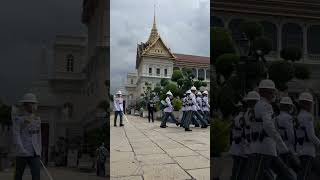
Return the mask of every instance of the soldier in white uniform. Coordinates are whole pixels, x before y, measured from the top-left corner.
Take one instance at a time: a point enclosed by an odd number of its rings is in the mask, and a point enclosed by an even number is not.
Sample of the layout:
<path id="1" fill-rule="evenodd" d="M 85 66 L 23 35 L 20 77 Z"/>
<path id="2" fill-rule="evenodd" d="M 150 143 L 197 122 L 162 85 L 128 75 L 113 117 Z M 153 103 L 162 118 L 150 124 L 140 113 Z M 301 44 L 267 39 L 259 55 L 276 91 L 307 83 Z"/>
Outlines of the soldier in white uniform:
<path id="1" fill-rule="evenodd" d="M 196 87 L 192 86 L 194 87 L 191 87 L 191 94 L 190 94 L 192 109 L 191 108 L 192 112 L 192 117 L 194 116 L 199 120 L 201 124 L 201 128 L 207 128 L 207 126 L 208 126 L 206 122 L 202 117 L 198 111 L 200 108 L 197 103 L 195 95 L 196 91 Z"/>
<path id="2" fill-rule="evenodd" d="M 296 154 L 295 147 L 295 137 L 294 122 L 293 118 L 291 114 L 293 109 L 293 103 L 290 97 L 282 97 L 280 103 L 280 113 L 276 118 L 277 127 L 283 140 L 289 149 L 292 154 Z M 287 156 L 280 153 L 280 158 L 291 168 L 296 172 L 300 169 L 300 165 L 297 158 L 296 157 L 297 161 L 289 161 L 291 160 L 287 158 Z"/>
<path id="3" fill-rule="evenodd" d="M 246 106 L 246 110 L 244 116 L 244 137 L 245 135 L 244 144 L 244 154 L 245 154 L 247 159 L 246 162 L 247 163 L 244 163 L 245 168 L 243 168 L 243 177 L 248 178 L 249 172 L 248 170 L 250 169 L 251 162 L 254 157 L 254 155 L 251 150 L 251 124 L 254 120 L 255 116 L 254 115 L 254 107 L 256 103 L 260 100 L 260 96 L 258 92 L 254 91 L 250 91 L 243 100 L 245 102 Z"/>
<path id="4" fill-rule="evenodd" d="M 182 101 L 182 108 L 181 109 L 182 113 L 182 117 L 180 123 L 180 127 L 183 127 L 184 125 L 185 118 L 186 114 L 185 111 L 186 113 L 186 107 L 187 103 L 186 98 L 187 100 L 186 95 L 187 94 L 183 94 Z"/>
<path id="5" fill-rule="evenodd" d="M 186 132 L 187 131 L 192 131 L 189 127 L 192 120 L 193 113 L 192 108 L 192 98 L 189 96 L 191 96 L 191 92 L 189 89 L 186 93 L 186 97 L 185 102 L 186 100 L 185 116 L 183 128 L 184 126 Z"/>
<path id="6" fill-rule="evenodd" d="M 301 170 L 298 174 L 298 180 L 307 180 L 310 173 L 313 161 L 316 155 L 316 148 L 320 148 L 320 141 L 316 135 L 315 136 L 313 115 L 312 114 L 313 98 L 311 94 L 307 92 L 305 92 L 300 94 L 299 99 L 299 104 L 301 109 L 298 115 L 298 128 L 296 129 L 297 143 L 297 152 L 299 156 L 301 162 L 301 166 L 302 166 Z"/>
<path id="7" fill-rule="evenodd" d="M 256 104 L 254 108 L 255 119 L 251 124 L 251 151 L 256 154 L 253 158 L 252 165 L 250 171 L 250 180 L 273 179 L 273 175 L 269 173 L 271 170 L 284 180 L 288 179 L 295 179 L 295 174 L 293 174 L 283 161 L 278 157 L 277 148 L 280 153 L 290 156 L 289 150 L 286 145 L 283 141 L 280 134 L 277 130 L 275 125 L 274 114 L 272 107 L 270 103 L 276 99 L 275 92 L 276 88 L 274 82 L 268 79 L 261 81 L 259 85 L 259 93 L 261 98 Z"/>
<path id="8" fill-rule="evenodd" d="M 210 124 L 210 106 L 208 100 L 208 91 L 205 91 L 201 94 L 203 95 L 202 102 L 202 110 L 204 113 L 204 119 L 207 120 L 207 123 Z"/>
<path id="9" fill-rule="evenodd" d="M 164 113 L 165 113 L 162 119 L 162 122 L 160 126 L 162 128 L 166 128 L 166 123 L 169 117 L 174 121 L 176 121 L 176 123 L 177 127 L 180 123 L 177 121 L 172 112 L 173 112 L 173 106 L 171 102 L 172 97 L 173 99 L 173 95 L 169 90 L 166 94 L 167 96 L 165 100 L 166 104 L 166 108 L 164 109 Z"/>
<path id="10" fill-rule="evenodd" d="M 246 110 L 243 106 L 241 102 L 240 102 L 236 105 L 239 109 L 239 113 L 234 117 L 231 132 L 231 146 L 229 152 L 232 155 L 233 159 L 233 163 L 231 180 L 237 180 L 244 179 L 244 174 L 247 161 L 247 157 L 245 153 L 245 144 L 246 146 L 245 137 L 245 121 L 244 117 L 245 111 Z"/>
<path id="11" fill-rule="evenodd" d="M 117 126 L 116 123 L 118 115 L 120 116 L 120 126 L 124 126 L 123 121 L 123 100 L 121 91 L 119 91 L 116 93 L 116 97 L 114 99 L 114 109 L 115 115 L 114 120 L 114 124 L 115 128 Z"/>
<path id="12" fill-rule="evenodd" d="M 31 93 L 28 93 L 23 96 L 23 99 L 19 102 L 22 104 L 23 112 L 17 116 L 13 118 L 13 143 L 15 146 L 16 164 L 14 178 L 16 180 L 22 180 L 25 168 L 28 163 L 28 167 L 29 166 L 33 180 L 40 180 L 40 164 L 41 166 L 40 158 L 42 149 L 41 134 L 41 122 L 40 117 L 36 115 L 37 105 L 38 101 L 35 95 Z"/>

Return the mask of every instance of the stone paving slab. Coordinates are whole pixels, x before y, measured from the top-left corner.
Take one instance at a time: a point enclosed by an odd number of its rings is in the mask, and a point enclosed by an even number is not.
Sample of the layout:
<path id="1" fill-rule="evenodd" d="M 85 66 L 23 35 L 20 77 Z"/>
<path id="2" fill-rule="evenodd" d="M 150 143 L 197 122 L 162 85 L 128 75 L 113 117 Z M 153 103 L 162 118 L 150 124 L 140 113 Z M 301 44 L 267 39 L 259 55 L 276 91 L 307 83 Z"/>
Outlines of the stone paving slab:
<path id="1" fill-rule="evenodd" d="M 178 127 L 174 124 L 168 123 L 169 128 L 160 128 L 160 122 L 148 123 L 147 119 L 134 116 L 125 116 L 124 121 L 125 127 L 115 127 L 111 126 L 111 146 L 110 148 L 111 162 L 110 166 L 111 170 L 111 179 L 139 179 L 143 178 L 145 180 L 168 180 L 172 179 L 177 180 L 196 179 L 200 178 L 209 180 L 210 173 L 206 170 L 209 168 L 209 156 L 208 158 L 210 144 L 209 133 L 209 129 L 192 128 L 193 132 L 185 132 L 183 128 Z"/>
<path id="2" fill-rule="evenodd" d="M 209 180 L 210 178 L 210 168 L 206 168 L 202 169 L 198 169 L 192 170 L 188 170 L 188 172 L 191 176 L 197 180 Z"/>
<path id="3" fill-rule="evenodd" d="M 205 168 L 210 167 L 210 160 L 207 159 L 202 156 L 187 156 L 185 157 L 176 157 L 174 158 L 179 164 L 183 169 L 192 169 Z"/>

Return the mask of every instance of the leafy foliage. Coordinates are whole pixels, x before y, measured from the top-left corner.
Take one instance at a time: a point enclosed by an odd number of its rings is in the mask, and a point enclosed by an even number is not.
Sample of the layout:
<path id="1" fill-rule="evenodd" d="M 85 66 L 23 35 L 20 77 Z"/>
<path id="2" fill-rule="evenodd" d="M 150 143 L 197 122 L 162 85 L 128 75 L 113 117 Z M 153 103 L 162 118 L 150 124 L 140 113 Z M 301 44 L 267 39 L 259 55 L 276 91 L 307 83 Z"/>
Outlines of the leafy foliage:
<path id="1" fill-rule="evenodd" d="M 226 78 L 227 80 L 235 69 L 235 66 L 238 62 L 240 58 L 238 55 L 234 54 L 224 54 L 220 56 L 219 56 L 216 61 L 216 71 L 224 76 L 225 80 Z"/>
<path id="2" fill-rule="evenodd" d="M 173 103 L 174 104 L 172 104 L 175 111 L 179 111 L 181 109 L 182 105 L 182 101 L 180 99 L 176 98 L 174 98 Z"/>
<path id="3" fill-rule="evenodd" d="M 166 86 L 169 82 L 169 80 L 165 78 L 163 78 L 162 80 L 161 78 L 160 85 L 162 86 Z"/>
<path id="4" fill-rule="evenodd" d="M 275 61 L 273 62 L 272 62 L 269 68 L 269 73 L 270 79 L 272 79 L 275 83 L 279 90 L 284 90 L 288 87 L 286 87 L 286 83 L 291 80 L 294 76 L 294 68 L 292 64 L 286 61 Z"/>
<path id="5" fill-rule="evenodd" d="M 210 138 L 210 139 L 212 146 L 211 153 L 211 157 L 215 157 L 220 156 L 222 152 L 226 152 L 227 151 L 229 147 L 230 133 L 231 126 L 231 122 L 226 120 L 220 119 L 214 119 L 211 124 L 210 133 L 211 133 Z"/>
<path id="6" fill-rule="evenodd" d="M 220 56 L 224 54 L 235 53 L 236 51 L 230 35 L 226 29 L 225 28 L 215 27 L 210 29 L 210 38 L 211 50 L 210 57 L 214 59 L 215 60 Z"/>
<path id="7" fill-rule="evenodd" d="M 303 79 L 301 80 L 308 79 L 310 78 L 310 73 L 311 73 L 307 66 L 303 64 L 294 64 L 295 73 L 295 77 L 298 79 Z"/>
<path id="8" fill-rule="evenodd" d="M 183 78 L 183 75 L 181 71 L 179 70 L 174 70 L 174 71 L 171 78 L 172 81 L 177 82 L 178 80 Z"/>
<path id="9" fill-rule="evenodd" d="M 282 59 L 289 61 L 289 60 L 293 62 L 298 61 L 300 60 L 302 56 L 302 52 L 301 49 L 296 47 L 291 46 L 286 48 L 285 48 L 281 50 L 280 54 Z"/>

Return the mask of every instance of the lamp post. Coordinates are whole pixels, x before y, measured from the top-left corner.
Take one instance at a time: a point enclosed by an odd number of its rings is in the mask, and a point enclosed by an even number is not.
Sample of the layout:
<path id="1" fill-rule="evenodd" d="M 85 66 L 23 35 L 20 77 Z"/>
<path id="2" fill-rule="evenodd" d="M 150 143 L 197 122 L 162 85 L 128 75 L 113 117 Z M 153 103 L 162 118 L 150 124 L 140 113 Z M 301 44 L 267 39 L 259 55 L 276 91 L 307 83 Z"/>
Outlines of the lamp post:
<path id="1" fill-rule="evenodd" d="M 241 87 L 242 95 L 245 96 L 246 92 L 246 71 L 245 69 L 248 62 L 248 55 L 250 50 L 250 46 L 249 41 L 245 34 L 246 33 L 242 33 L 242 35 L 237 42 L 238 46 L 238 50 L 240 55 L 240 59 L 239 63 L 238 63 L 241 74 Z"/>

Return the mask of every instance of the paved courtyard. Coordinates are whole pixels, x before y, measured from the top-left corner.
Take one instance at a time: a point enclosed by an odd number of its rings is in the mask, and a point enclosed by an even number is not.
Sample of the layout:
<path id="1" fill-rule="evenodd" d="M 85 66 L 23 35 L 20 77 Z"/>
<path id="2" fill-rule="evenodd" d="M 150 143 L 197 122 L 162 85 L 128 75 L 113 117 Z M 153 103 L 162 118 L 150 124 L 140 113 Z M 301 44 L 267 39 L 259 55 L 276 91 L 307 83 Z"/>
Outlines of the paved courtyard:
<path id="1" fill-rule="evenodd" d="M 185 132 L 183 128 L 178 127 L 174 124 L 168 123 L 168 127 L 164 129 L 160 128 L 160 122 L 148 123 L 148 119 L 135 116 L 125 116 L 124 121 L 125 127 L 113 127 L 113 115 L 110 120 L 111 124 L 110 157 L 110 171 L 112 180 L 179 180 L 193 179 L 202 180 L 210 180 L 210 159 L 209 128 L 205 129 L 197 128 L 192 128 L 193 132 Z"/>
<path id="2" fill-rule="evenodd" d="M 48 169 L 54 180 L 89 180 L 87 179 L 94 180 L 103 180 L 108 179 L 105 177 L 97 177 L 94 172 L 88 173 L 90 172 L 82 172 L 77 169 L 65 168 L 61 168 L 49 167 Z M 0 179 L 3 180 L 9 180 L 13 179 L 13 170 L 11 169 L 10 171 L 6 172 L 0 172 Z M 27 168 L 26 167 L 23 180 L 29 180 L 33 179 L 31 177 L 30 170 Z M 41 180 L 50 180 L 43 170 L 41 170 Z"/>

